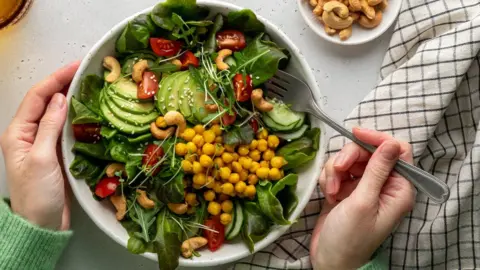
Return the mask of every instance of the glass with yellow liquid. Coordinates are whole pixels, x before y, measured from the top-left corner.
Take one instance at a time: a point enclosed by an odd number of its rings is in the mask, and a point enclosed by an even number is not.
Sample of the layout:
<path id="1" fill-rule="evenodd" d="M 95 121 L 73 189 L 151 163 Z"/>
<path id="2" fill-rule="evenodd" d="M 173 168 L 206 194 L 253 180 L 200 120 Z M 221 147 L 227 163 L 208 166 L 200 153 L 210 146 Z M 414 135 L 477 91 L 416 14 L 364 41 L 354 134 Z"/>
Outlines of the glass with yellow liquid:
<path id="1" fill-rule="evenodd" d="M 31 4 L 32 0 L 0 0 L 0 29 L 1 29 L 14 24 L 24 16 Z"/>

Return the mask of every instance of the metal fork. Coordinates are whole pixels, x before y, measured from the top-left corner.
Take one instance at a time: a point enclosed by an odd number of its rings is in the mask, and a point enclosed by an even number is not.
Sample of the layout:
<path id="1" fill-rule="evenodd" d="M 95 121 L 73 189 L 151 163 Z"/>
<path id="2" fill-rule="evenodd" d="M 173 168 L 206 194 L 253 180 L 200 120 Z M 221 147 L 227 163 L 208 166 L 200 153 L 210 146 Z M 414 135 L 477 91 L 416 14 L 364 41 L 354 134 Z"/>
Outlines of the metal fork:
<path id="1" fill-rule="evenodd" d="M 268 91 L 268 97 L 275 98 L 282 100 L 286 103 L 292 105 L 292 109 L 296 111 L 309 113 L 322 121 L 341 134 L 372 153 L 376 150 L 376 147 L 365 143 L 359 140 L 349 131 L 329 117 L 316 103 L 313 96 L 312 91 L 307 84 L 294 76 L 283 71 L 278 71 L 266 84 Z M 435 203 L 443 203 L 448 199 L 450 191 L 447 185 L 439 179 L 432 175 L 416 167 L 399 159 L 395 167 L 396 171 L 411 182 L 415 187 L 432 199 Z"/>

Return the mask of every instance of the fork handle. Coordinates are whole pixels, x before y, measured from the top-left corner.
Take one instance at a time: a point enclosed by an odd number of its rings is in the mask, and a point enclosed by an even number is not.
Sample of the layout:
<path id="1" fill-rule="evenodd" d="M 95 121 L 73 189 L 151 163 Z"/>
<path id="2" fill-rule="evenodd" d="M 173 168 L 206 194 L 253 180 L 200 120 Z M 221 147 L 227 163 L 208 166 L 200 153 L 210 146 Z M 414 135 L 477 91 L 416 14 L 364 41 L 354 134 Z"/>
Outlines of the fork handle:
<path id="1" fill-rule="evenodd" d="M 401 175 L 411 182 L 412 184 L 436 203 L 444 203 L 449 197 L 450 192 L 448 186 L 438 178 L 423 170 L 402 160 L 398 160 L 394 169 Z M 359 140 L 349 131 L 332 119 L 321 110 L 315 102 L 311 102 L 313 107 L 310 113 L 321 120 L 342 135 L 346 137 L 362 147 L 371 153 L 374 153 L 377 148 L 371 145 L 365 143 Z"/>

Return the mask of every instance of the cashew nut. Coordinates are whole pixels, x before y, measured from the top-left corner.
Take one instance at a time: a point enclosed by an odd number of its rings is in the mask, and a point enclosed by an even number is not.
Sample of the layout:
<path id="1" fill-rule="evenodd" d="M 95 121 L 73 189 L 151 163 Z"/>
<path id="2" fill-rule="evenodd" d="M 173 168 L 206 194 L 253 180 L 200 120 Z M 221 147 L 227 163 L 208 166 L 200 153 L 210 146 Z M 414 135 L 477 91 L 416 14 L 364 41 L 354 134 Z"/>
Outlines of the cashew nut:
<path id="1" fill-rule="evenodd" d="M 355 22 L 359 20 L 361 14 L 357 12 L 351 12 L 350 15 Z"/>
<path id="2" fill-rule="evenodd" d="M 146 193 L 146 191 L 138 189 L 136 191 L 139 196 L 136 197 L 137 201 L 143 208 L 147 209 L 151 209 L 155 207 L 155 203 L 153 200 L 149 199 Z"/>
<path id="3" fill-rule="evenodd" d="M 186 128 L 186 121 L 182 114 L 176 111 L 169 111 L 164 115 L 164 119 L 167 125 L 172 126 L 172 125 L 176 125 L 177 127 L 177 134 L 181 134 Z"/>
<path id="4" fill-rule="evenodd" d="M 361 10 L 365 15 L 369 19 L 374 19 L 375 17 L 375 8 L 369 5 L 368 4 L 367 0 L 361 0 Z"/>
<path id="5" fill-rule="evenodd" d="M 139 83 L 143 81 L 143 75 L 144 71 L 148 68 L 148 64 L 147 60 L 140 60 L 133 66 L 132 77 L 133 80 L 137 83 Z"/>
<path id="6" fill-rule="evenodd" d="M 361 4 L 360 0 L 349 0 L 349 7 L 350 11 L 354 12 L 362 10 L 361 9 Z"/>
<path id="7" fill-rule="evenodd" d="M 319 3 L 318 2 L 317 0 L 310 0 L 309 3 L 312 7 L 317 7 L 315 6 Z"/>
<path id="8" fill-rule="evenodd" d="M 164 117 L 160 116 L 156 119 L 155 123 L 157 127 L 162 129 L 167 127 L 167 124 L 165 120 L 164 121 Z"/>
<path id="9" fill-rule="evenodd" d="M 125 217 L 127 208 L 127 204 L 125 196 L 121 195 L 114 195 L 109 197 L 111 202 L 117 210 L 116 215 L 117 220 L 121 220 Z"/>
<path id="10" fill-rule="evenodd" d="M 367 1 L 370 6 L 375 6 L 381 3 L 382 3 L 383 0 L 369 0 Z"/>
<path id="11" fill-rule="evenodd" d="M 219 70 L 225 70 L 229 69 L 229 65 L 224 62 L 224 59 L 229 56 L 232 55 L 232 51 L 229 49 L 223 49 L 218 52 L 218 55 L 215 60 L 216 65 Z"/>
<path id="12" fill-rule="evenodd" d="M 186 213 L 188 209 L 188 204 L 184 203 L 168 203 L 167 205 L 170 210 L 171 211 L 175 213 L 175 214 L 182 215 Z"/>
<path id="13" fill-rule="evenodd" d="M 325 24 L 334 29 L 341 30 L 347 28 L 352 25 L 354 19 L 349 16 L 345 19 L 340 18 L 340 17 L 333 12 L 324 12 L 322 16 L 322 18 Z"/>
<path id="14" fill-rule="evenodd" d="M 321 16 L 324 10 L 323 9 L 324 3 L 325 5 L 325 0 L 318 0 L 317 3 L 316 7 L 313 9 L 313 13 L 318 16 Z"/>
<path id="15" fill-rule="evenodd" d="M 207 104 L 206 103 L 205 108 L 208 111 L 206 112 L 213 113 L 218 111 L 218 105 L 214 104 Z"/>
<path id="16" fill-rule="evenodd" d="M 388 7 L 388 0 L 384 0 L 377 6 L 380 11 L 383 11 L 387 9 Z"/>
<path id="17" fill-rule="evenodd" d="M 106 56 L 103 61 L 103 66 L 110 71 L 110 72 L 106 78 L 105 77 L 105 81 L 112 83 L 116 81 L 120 76 L 121 72 L 121 68 L 120 64 L 114 57 L 110 56 Z"/>
<path id="18" fill-rule="evenodd" d="M 339 17 L 342 19 L 344 19 L 348 18 L 350 12 L 349 11 L 348 7 L 344 4 L 340 2 L 336 1 L 331 1 L 326 3 L 325 3 L 323 7 L 324 12 L 333 12 Z"/>
<path id="19" fill-rule="evenodd" d="M 181 246 L 181 253 L 184 258 L 188 258 L 192 257 L 193 253 L 193 251 L 198 249 L 204 246 L 208 243 L 207 239 L 203 237 L 194 237 L 184 241 Z"/>
<path id="20" fill-rule="evenodd" d="M 329 26 L 325 24 L 324 27 L 325 31 L 328 35 L 332 35 L 336 34 L 337 30 L 334 29 L 329 27 Z"/>
<path id="21" fill-rule="evenodd" d="M 347 28 L 342 30 L 339 32 L 339 36 L 342 41 L 344 41 L 351 37 L 352 33 L 352 26 L 351 26 Z"/>
<path id="22" fill-rule="evenodd" d="M 158 128 L 154 121 L 150 125 L 150 131 L 155 138 L 161 140 L 165 139 L 173 135 L 175 131 L 175 127 L 171 127 L 165 130 Z"/>
<path id="23" fill-rule="evenodd" d="M 374 19 L 370 19 L 366 17 L 368 16 L 362 15 L 358 21 L 358 22 L 362 27 L 370 29 L 373 28 L 377 27 L 381 22 L 383 17 L 383 13 L 381 11 L 377 11 Z"/>
<path id="24" fill-rule="evenodd" d="M 108 165 L 105 172 L 108 177 L 114 177 L 116 172 L 120 172 L 124 175 L 126 174 L 125 169 L 125 168 L 124 164 L 120 163 L 112 163 Z"/>
<path id="25" fill-rule="evenodd" d="M 254 105 L 259 111 L 263 112 L 267 112 L 273 110 L 273 104 L 270 103 L 263 98 L 263 91 L 260 89 L 257 89 L 253 90 L 251 95 L 251 99 Z"/>

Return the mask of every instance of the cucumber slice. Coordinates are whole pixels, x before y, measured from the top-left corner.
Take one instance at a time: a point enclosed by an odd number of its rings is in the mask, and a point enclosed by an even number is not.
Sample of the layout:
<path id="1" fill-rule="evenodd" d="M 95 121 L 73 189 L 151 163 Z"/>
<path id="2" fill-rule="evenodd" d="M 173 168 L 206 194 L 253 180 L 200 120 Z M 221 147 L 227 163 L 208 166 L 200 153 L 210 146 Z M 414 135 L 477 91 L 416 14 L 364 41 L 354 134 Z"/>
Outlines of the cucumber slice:
<path id="1" fill-rule="evenodd" d="M 233 231 L 235 223 L 236 215 L 235 210 L 236 204 L 238 204 L 239 203 L 234 201 L 234 208 L 232 212 L 231 213 L 232 217 L 232 221 L 225 227 L 225 237 L 229 237 L 227 236 Z"/>
<path id="2" fill-rule="evenodd" d="M 227 240 L 231 240 L 238 236 L 240 234 L 243 224 L 244 221 L 243 210 L 241 203 L 237 202 L 235 204 L 235 219 L 234 223 L 233 228 L 228 235 L 226 233 L 226 238 Z"/>
<path id="3" fill-rule="evenodd" d="M 273 101 L 274 107 L 272 111 L 266 113 L 270 118 L 278 124 L 284 126 L 294 126 L 301 120 L 303 125 L 303 122 L 305 117 L 305 113 L 295 112 L 290 109 L 287 105 L 278 101 Z M 301 125 L 300 123 L 299 126 Z"/>
<path id="4" fill-rule="evenodd" d="M 286 131 L 291 131 L 295 129 L 295 128 L 298 124 L 298 122 L 294 122 L 294 123 L 288 126 L 286 126 L 279 124 L 273 120 L 266 114 L 265 113 L 262 117 L 263 122 L 272 130 L 275 131 L 285 132 Z"/>
<path id="5" fill-rule="evenodd" d="M 275 133 L 274 135 L 278 136 L 278 137 L 283 139 L 289 141 L 301 138 L 308 129 L 308 125 L 302 125 L 297 131 L 286 133 Z"/>

